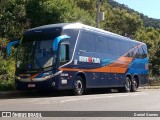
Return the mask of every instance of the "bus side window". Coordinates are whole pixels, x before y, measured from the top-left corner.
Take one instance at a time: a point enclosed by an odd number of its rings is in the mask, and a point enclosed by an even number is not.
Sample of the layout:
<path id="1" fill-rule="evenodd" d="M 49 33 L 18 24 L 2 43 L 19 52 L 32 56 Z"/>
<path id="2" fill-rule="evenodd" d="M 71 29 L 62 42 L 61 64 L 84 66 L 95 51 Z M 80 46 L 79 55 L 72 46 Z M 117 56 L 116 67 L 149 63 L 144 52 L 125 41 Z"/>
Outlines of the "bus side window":
<path id="1" fill-rule="evenodd" d="M 129 42 L 128 41 L 119 40 L 119 53 L 121 57 L 121 56 L 126 54 L 126 57 L 132 57 L 132 53 L 131 52 L 129 52 L 130 49 L 129 49 Z M 127 53 L 127 54 L 126 53 Z"/>
<path id="2" fill-rule="evenodd" d="M 135 58 L 136 58 L 140 59 L 141 57 L 140 50 L 138 49 L 135 54 L 134 57 Z"/>
<path id="3" fill-rule="evenodd" d="M 144 58 L 143 54 L 144 56 L 144 50 L 142 49 L 142 45 L 139 49 L 140 54 L 140 58 L 143 59 Z"/>
<path id="4" fill-rule="evenodd" d="M 100 36 L 100 34 L 98 37 L 98 35 L 94 38 L 96 38 L 94 42 L 95 50 L 94 52 L 106 54 L 108 53 L 108 48 L 106 47 L 107 43 L 107 40 L 105 40 L 104 36 Z"/>
<path id="5" fill-rule="evenodd" d="M 94 34 L 86 31 L 82 31 L 80 37 L 78 48 L 78 54 L 82 54 L 86 52 L 94 52 L 95 51 L 94 42 L 95 37 Z"/>
<path id="6" fill-rule="evenodd" d="M 59 59 L 59 61 L 60 65 L 61 65 L 69 61 L 69 43 L 61 43 L 60 46 Z"/>
<path id="7" fill-rule="evenodd" d="M 109 38 L 108 36 L 108 42 L 107 46 L 108 50 L 108 54 L 112 56 L 120 56 L 119 51 L 119 44 L 118 40 L 114 38 Z"/>
<path id="8" fill-rule="evenodd" d="M 147 58 L 147 48 L 144 44 L 142 47 L 143 53 L 143 58 Z"/>

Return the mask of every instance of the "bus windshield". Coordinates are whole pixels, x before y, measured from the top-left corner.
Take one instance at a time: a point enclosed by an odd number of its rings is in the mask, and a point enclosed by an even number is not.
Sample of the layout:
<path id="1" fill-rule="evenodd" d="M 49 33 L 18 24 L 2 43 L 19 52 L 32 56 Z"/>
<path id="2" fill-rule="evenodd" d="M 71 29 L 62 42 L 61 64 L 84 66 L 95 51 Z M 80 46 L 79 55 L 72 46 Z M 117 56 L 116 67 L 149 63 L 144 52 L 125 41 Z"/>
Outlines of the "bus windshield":
<path id="1" fill-rule="evenodd" d="M 39 69 L 49 67 L 55 64 L 56 58 L 56 54 L 57 53 L 53 52 L 53 45 L 52 47 L 53 40 L 43 40 L 39 41 L 32 41 L 21 43 L 21 44 L 18 49 L 17 58 L 17 68 L 21 69 L 25 70 L 24 69 L 28 70 L 30 69 L 34 70 L 32 69 Z"/>

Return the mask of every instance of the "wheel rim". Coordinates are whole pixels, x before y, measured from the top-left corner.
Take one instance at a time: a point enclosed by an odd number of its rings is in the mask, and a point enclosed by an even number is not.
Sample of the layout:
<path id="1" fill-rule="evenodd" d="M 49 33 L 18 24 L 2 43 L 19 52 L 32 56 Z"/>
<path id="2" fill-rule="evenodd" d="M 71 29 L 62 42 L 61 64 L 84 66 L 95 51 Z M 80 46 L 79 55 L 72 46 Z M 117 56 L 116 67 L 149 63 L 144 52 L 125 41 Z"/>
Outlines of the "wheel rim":
<path id="1" fill-rule="evenodd" d="M 81 81 L 79 79 L 77 82 L 76 80 L 75 87 L 76 89 L 79 94 L 81 94 L 83 91 L 83 86 Z"/>
<path id="2" fill-rule="evenodd" d="M 135 79 L 133 81 L 133 90 L 137 90 L 138 86 L 138 85 Z"/>
<path id="3" fill-rule="evenodd" d="M 130 91 L 131 89 L 131 82 L 129 78 L 126 78 L 125 83 L 125 87 L 127 91 Z"/>

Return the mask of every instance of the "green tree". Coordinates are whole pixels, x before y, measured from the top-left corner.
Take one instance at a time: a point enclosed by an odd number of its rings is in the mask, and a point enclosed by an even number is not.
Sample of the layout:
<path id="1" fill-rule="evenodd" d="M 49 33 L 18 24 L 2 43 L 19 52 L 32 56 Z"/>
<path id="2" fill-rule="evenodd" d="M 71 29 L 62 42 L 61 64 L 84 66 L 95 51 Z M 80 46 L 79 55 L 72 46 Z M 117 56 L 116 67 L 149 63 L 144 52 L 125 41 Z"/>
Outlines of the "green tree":
<path id="1" fill-rule="evenodd" d="M 107 16 L 105 21 L 104 22 L 104 29 L 107 30 L 117 33 L 124 36 L 127 35 L 134 35 L 136 31 L 142 27 L 143 25 L 143 23 L 141 19 L 140 20 L 140 16 L 135 13 L 128 13 L 127 10 L 122 10 L 118 8 L 115 8 L 111 10 L 107 12 L 106 11 L 106 16 Z"/>
<path id="2" fill-rule="evenodd" d="M 81 22 L 89 25 L 93 25 L 95 21 L 92 18 L 89 13 L 84 10 L 81 9 L 76 6 L 75 5 L 73 2 L 69 2 L 70 0 L 35 0 L 28 0 L 26 7 L 27 12 L 27 16 L 30 20 L 32 28 L 33 27 L 34 27 L 47 24 L 51 24 L 65 22 Z"/>
<path id="3" fill-rule="evenodd" d="M 81 9 L 82 9 L 88 12 L 92 17 L 92 19 L 93 17 L 95 21 L 96 19 L 96 15 L 97 9 L 96 5 L 97 7 L 96 3 L 97 5 L 97 0 L 71 0 L 75 5 Z"/>
<path id="4" fill-rule="evenodd" d="M 12 38 L 16 38 L 16 39 L 21 37 L 21 36 L 24 31 L 25 30 L 29 27 L 29 23 L 26 17 L 25 6 L 25 0 L 3 0 L 3 1 L 1 0 L 0 3 L 0 37 L 2 38 L 6 38 L 10 37 Z"/>

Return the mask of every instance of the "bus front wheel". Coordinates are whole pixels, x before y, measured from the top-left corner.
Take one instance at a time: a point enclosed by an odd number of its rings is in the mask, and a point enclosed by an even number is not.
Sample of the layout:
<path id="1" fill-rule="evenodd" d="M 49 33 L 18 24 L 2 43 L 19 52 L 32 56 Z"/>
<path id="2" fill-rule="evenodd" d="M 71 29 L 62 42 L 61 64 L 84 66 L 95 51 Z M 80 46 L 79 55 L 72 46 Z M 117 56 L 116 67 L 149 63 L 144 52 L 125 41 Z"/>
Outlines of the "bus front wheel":
<path id="1" fill-rule="evenodd" d="M 82 95 L 84 92 L 84 86 L 83 79 L 79 76 L 77 76 L 75 82 L 74 80 L 74 84 L 73 91 L 75 95 Z"/>

